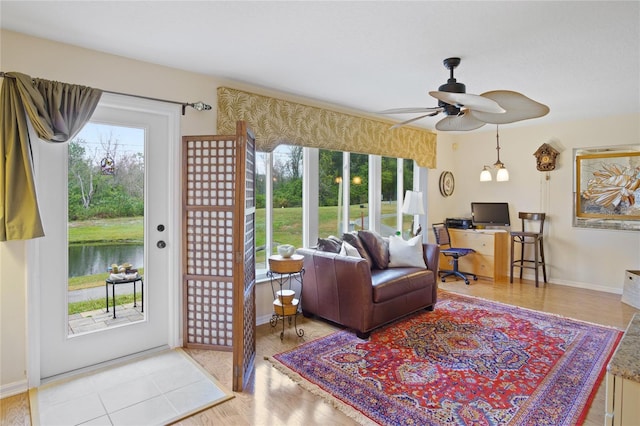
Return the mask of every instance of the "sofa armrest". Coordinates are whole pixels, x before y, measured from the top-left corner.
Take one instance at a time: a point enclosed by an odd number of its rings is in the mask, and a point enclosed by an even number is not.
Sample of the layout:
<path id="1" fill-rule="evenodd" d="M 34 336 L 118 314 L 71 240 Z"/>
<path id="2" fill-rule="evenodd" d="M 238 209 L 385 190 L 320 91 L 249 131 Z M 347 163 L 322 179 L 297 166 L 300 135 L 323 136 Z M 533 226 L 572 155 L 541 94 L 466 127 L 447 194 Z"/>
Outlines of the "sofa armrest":
<path id="1" fill-rule="evenodd" d="M 439 247 L 437 244 L 423 243 L 423 249 L 424 259 L 428 269 L 432 271 L 437 275 L 439 267 Z"/>
<path id="2" fill-rule="evenodd" d="M 350 257 L 309 249 L 301 248 L 296 252 L 304 256 L 304 269 L 305 269 L 302 300 L 301 301 L 303 312 L 307 312 L 352 328 L 361 329 L 362 325 L 371 320 L 373 299 L 372 298 L 372 284 L 370 267 L 365 259 Z"/>

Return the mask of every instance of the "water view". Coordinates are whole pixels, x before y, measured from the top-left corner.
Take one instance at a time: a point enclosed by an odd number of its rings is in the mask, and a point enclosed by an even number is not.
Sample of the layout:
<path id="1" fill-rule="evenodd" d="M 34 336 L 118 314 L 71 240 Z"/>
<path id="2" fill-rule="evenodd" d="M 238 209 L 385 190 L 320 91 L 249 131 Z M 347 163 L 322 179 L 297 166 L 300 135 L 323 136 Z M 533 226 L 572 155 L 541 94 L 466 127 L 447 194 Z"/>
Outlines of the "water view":
<path id="1" fill-rule="evenodd" d="M 107 269 L 112 263 L 121 264 L 127 262 L 132 264 L 136 268 L 142 268 L 144 259 L 144 249 L 143 245 L 126 245 L 118 244 L 116 245 L 95 245 L 69 246 L 69 278 L 102 273 L 107 273 Z"/>

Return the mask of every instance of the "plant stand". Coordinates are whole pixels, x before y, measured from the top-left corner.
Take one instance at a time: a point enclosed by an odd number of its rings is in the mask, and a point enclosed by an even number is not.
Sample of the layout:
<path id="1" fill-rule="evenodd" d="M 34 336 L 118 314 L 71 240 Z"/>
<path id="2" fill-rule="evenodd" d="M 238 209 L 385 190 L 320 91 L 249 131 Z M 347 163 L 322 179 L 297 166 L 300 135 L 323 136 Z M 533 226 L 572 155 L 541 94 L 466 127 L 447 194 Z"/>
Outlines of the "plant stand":
<path id="1" fill-rule="evenodd" d="M 270 280 L 274 301 L 274 312 L 270 320 L 271 327 L 275 327 L 280 319 L 282 322 L 282 330 L 279 337 L 283 341 L 285 328 L 285 321 L 293 323 L 297 336 L 301 337 L 304 336 L 304 330 L 297 327 L 297 317 L 301 310 L 302 291 L 304 270 L 302 266 L 303 256 L 298 255 L 294 255 L 289 258 L 284 258 L 279 255 L 269 256 L 269 263 L 270 269 L 266 272 Z M 295 299 L 296 287 L 299 287 L 299 296 Z M 289 298 L 293 300 L 288 301 Z"/>

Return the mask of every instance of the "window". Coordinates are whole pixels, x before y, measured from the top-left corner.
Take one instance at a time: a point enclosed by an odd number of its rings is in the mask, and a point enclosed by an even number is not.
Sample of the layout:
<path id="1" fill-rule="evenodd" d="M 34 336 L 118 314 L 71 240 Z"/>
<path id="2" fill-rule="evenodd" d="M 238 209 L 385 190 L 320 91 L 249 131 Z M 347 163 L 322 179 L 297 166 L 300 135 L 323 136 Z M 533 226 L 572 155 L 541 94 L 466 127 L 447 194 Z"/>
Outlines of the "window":
<path id="1" fill-rule="evenodd" d="M 406 191 L 413 188 L 413 161 L 387 157 L 382 157 L 381 170 L 381 180 L 380 184 L 382 193 L 380 209 L 381 214 L 380 235 L 387 236 L 394 234 L 399 231 L 403 233 L 411 228 L 411 217 L 402 214 L 401 209 L 403 197 Z"/>
<path id="2" fill-rule="evenodd" d="M 267 230 L 266 223 L 270 221 L 270 209 L 266 209 L 267 201 L 267 193 L 271 198 L 271 186 L 270 182 L 271 176 L 271 154 L 260 152 L 256 152 L 256 185 L 255 183 L 256 205 L 255 228 L 256 271 L 267 271 L 267 253 L 271 252 L 268 242 L 270 239 L 267 235 Z M 267 213 L 269 213 L 269 220 L 267 220 Z"/>
<path id="3" fill-rule="evenodd" d="M 277 245 L 290 244 L 299 248 L 302 244 L 302 177 L 303 165 L 302 156 L 303 148 L 298 146 L 281 145 L 273 151 L 272 176 L 272 205 L 273 211 L 271 225 L 273 239 L 272 254 L 277 254 Z"/>
<path id="4" fill-rule="evenodd" d="M 318 179 L 319 185 L 318 196 L 319 214 L 318 235 L 326 236 L 331 235 L 341 236 L 344 227 L 342 221 L 343 213 L 342 209 L 343 201 L 343 153 L 339 151 L 323 150 L 319 150 L 319 156 Z"/>
<path id="5" fill-rule="evenodd" d="M 268 267 L 266 259 L 272 254 L 277 254 L 277 245 L 282 244 L 291 244 L 297 247 L 303 246 L 303 226 L 316 226 L 318 231 L 310 234 L 324 237 L 331 235 L 341 236 L 344 232 L 370 228 L 377 230 L 384 236 L 392 235 L 401 230 L 405 234 L 409 231 L 413 217 L 401 214 L 402 198 L 406 190 L 414 188 L 414 161 L 387 157 L 381 158 L 381 170 L 375 167 L 381 157 L 319 149 L 317 167 L 303 164 L 303 147 L 281 145 L 271 153 L 257 153 L 256 188 L 257 199 L 256 224 L 256 267 L 258 276 L 264 276 Z M 317 194 L 309 194 L 309 198 L 317 197 L 318 207 L 317 224 L 311 224 L 303 217 L 302 200 L 304 167 L 313 167 L 305 174 L 312 179 L 317 178 Z M 371 174 L 380 177 L 373 182 L 369 171 L 382 170 Z M 380 198 L 370 196 L 377 191 L 381 191 Z M 314 246 L 316 241 L 308 241 L 307 245 Z"/>
<path id="6" fill-rule="evenodd" d="M 350 185 L 349 192 L 350 197 L 349 208 L 349 230 L 357 230 L 368 229 L 368 204 L 369 186 L 368 169 L 368 155 L 362 154 L 350 154 L 349 172 L 350 170 L 349 181 Z"/>

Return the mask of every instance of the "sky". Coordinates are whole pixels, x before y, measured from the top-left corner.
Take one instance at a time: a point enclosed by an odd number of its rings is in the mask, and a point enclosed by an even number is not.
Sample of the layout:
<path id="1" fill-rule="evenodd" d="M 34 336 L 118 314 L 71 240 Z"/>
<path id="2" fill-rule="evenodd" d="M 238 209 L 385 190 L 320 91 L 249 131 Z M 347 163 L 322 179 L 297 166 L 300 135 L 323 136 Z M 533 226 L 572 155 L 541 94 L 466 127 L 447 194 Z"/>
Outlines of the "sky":
<path id="1" fill-rule="evenodd" d="M 109 135 L 113 135 L 113 139 L 118 141 L 118 154 L 122 155 L 127 154 L 144 153 L 145 130 L 141 128 L 133 128 L 94 123 L 91 122 L 86 124 L 84 128 L 78 133 L 74 139 L 84 139 L 87 143 L 87 152 L 94 152 L 94 147 L 98 147 L 98 152 L 103 152 L 101 140 L 108 141 Z"/>

